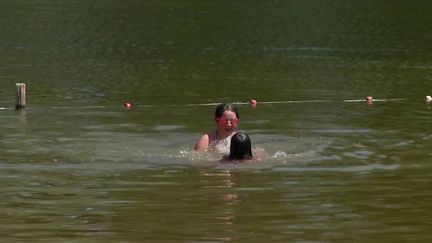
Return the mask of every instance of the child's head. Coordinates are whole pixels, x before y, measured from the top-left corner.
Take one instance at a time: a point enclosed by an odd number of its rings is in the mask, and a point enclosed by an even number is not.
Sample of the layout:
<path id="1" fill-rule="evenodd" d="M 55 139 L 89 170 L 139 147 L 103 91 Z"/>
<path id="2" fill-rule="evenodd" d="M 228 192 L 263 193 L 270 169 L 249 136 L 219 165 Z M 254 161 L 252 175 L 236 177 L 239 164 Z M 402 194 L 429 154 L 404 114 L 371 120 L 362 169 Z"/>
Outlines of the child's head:
<path id="1" fill-rule="evenodd" d="M 246 133 L 240 132 L 238 132 L 232 136 L 231 141 L 229 159 L 231 160 L 235 160 L 252 159 L 252 156 L 251 141 L 249 137 Z"/>
<path id="2" fill-rule="evenodd" d="M 222 103 L 216 107 L 215 114 L 215 121 L 217 124 L 219 129 L 222 129 L 229 133 L 233 132 L 236 128 L 238 124 L 239 119 L 239 115 L 237 107 L 233 104 L 229 103 Z"/>
<path id="3" fill-rule="evenodd" d="M 239 119 L 239 114 L 237 106 L 231 103 L 222 103 L 218 105 L 215 110 L 215 118 L 221 118 L 226 111 L 230 111 L 234 113 L 235 113 L 236 118 Z"/>

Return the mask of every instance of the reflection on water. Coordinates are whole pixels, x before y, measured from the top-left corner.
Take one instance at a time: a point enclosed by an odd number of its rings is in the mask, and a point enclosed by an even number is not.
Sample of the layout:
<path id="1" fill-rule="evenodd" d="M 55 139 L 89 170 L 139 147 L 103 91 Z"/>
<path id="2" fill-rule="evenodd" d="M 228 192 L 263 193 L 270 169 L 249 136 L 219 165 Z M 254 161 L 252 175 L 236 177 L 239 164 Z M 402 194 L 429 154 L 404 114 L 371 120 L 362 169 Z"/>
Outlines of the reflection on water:
<path id="1" fill-rule="evenodd" d="M 369 240 L 371 235 L 378 240 L 393 239 L 394 235 L 410 241 L 424 238 L 428 233 L 428 208 L 430 168 L 429 164 L 431 135 L 423 129 L 430 124 L 425 117 L 429 111 L 420 103 L 404 104 L 411 109 L 415 123 L 407 127 L 407 119 L 398 121 L 401 104 L 388 102 L 370 107 L 365 104 L 336 104 L 332 107 L 346 116 L 341 117 L 329 111 L 325 117 L 306 112 L 290 119 L 284 117 L 282 113 L 311 108 L 310 104 L 297 104 L 277 113 L 269 112 L 282 106 L 263 105 L 253 111 L 243 107 L 241 128 L 249 131 L 255 147 L 264 150 L 261 163 L 220 164 L 220 155 L 194 152 L 192 147 L 199 135 L 187 122 L 189 108 L 199 113 L 201 108 L 166 107 L 164 112 L 172 114 L 170 121 L 164 122 L 159 117 L 165 116 L 155 109 L 133 110 L 98 108 L 86 110 L 75 109 L 29 109 L 24 112 L 4 111 L 1 122 L 5 129 L 2 133 L 0 157 L 0 175 L 2 202 L 2 238 L 7 241 L 37 239 L 49 241 L 77 240 L 92 241 L 112 240 L 119 241 L 175 241 L 179 239 L 186 241 L 284 241 L 289 238 L 297 241 L 322 240 Z M 323 109 L 327 104 L 315 105 L 314 110 Z M 153 118 L 146 120 L 134 120 L 144 115 Z M 417 201 L 412 208 L 412 197 Z M 45 117 L 57 118 L 48 121 Z"/>

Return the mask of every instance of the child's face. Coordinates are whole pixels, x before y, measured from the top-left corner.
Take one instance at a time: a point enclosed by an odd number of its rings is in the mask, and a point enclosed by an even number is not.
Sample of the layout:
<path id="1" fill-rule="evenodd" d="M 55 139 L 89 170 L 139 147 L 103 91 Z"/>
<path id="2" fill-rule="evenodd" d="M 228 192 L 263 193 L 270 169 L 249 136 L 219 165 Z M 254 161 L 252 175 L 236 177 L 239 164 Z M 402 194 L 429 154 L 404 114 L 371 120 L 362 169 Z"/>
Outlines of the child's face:
<path id="1" fill-rule="evenodd" d="M 230 111 L 225 111 L 220 118 L 217 118 L 215 119 L 217 123 L 219 128 L 223 128 L 225 131 L 229 132 L 235 130 L 238 124 L 238 120 L 236 115 L 234 112 Z"/>

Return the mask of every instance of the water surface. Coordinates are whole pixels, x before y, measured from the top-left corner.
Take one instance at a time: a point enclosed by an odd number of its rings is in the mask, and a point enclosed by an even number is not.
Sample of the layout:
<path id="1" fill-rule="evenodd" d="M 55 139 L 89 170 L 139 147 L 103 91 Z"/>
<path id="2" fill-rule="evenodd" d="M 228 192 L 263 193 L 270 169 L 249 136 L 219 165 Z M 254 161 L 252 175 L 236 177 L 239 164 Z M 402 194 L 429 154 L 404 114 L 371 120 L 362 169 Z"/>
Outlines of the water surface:
<path id="1" fill-rule="evenodd" d="M 8 242 L 35 240 L 46 242 L 70 241 L 171 242 L 430 242 L 430 182 L 432 174 L 430 121 L 432 106 L 424 102 L 424 95 L 431 95 L 431 5 L 427 0 L 380 2 L 373 1 L 183 1 L 29 1 L 20 0 L 0 2 L 0 127 L 1 241 Z M 256 109 L 240 103 L 240 129 L 249 133 L 255 146 L 265 150 L 262 163 L 244 164 L 219 164 L 219 155 L 192 152 L 193 146 L 201 134 L 214 128 L 212 117 L 215 102 L 247 102 L 252 97 L 260 102 Z M 14 111 L 14 89 L 17 82 L 28 83 L 28 107 L 21 111 Z M 367 94 L 383 100 L 368 104 L 362 101 Z M 131 100 L 135 105 L 132 110 L 123 109 L 124 100 Z"/>

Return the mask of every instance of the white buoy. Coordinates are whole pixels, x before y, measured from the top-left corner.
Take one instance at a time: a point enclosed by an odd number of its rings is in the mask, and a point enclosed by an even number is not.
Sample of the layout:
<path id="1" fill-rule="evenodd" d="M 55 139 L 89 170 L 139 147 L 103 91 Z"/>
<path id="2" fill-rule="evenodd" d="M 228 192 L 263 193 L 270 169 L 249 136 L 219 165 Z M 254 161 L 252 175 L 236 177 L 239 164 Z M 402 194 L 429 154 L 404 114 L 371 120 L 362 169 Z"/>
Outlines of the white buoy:
<path id="1" fill-rule="evenodd" d="M 425 101 L 428 103 L 431 103 L 432 101 L 432 97 L 428 95 L 428 96 L 425 97 Z"/>

